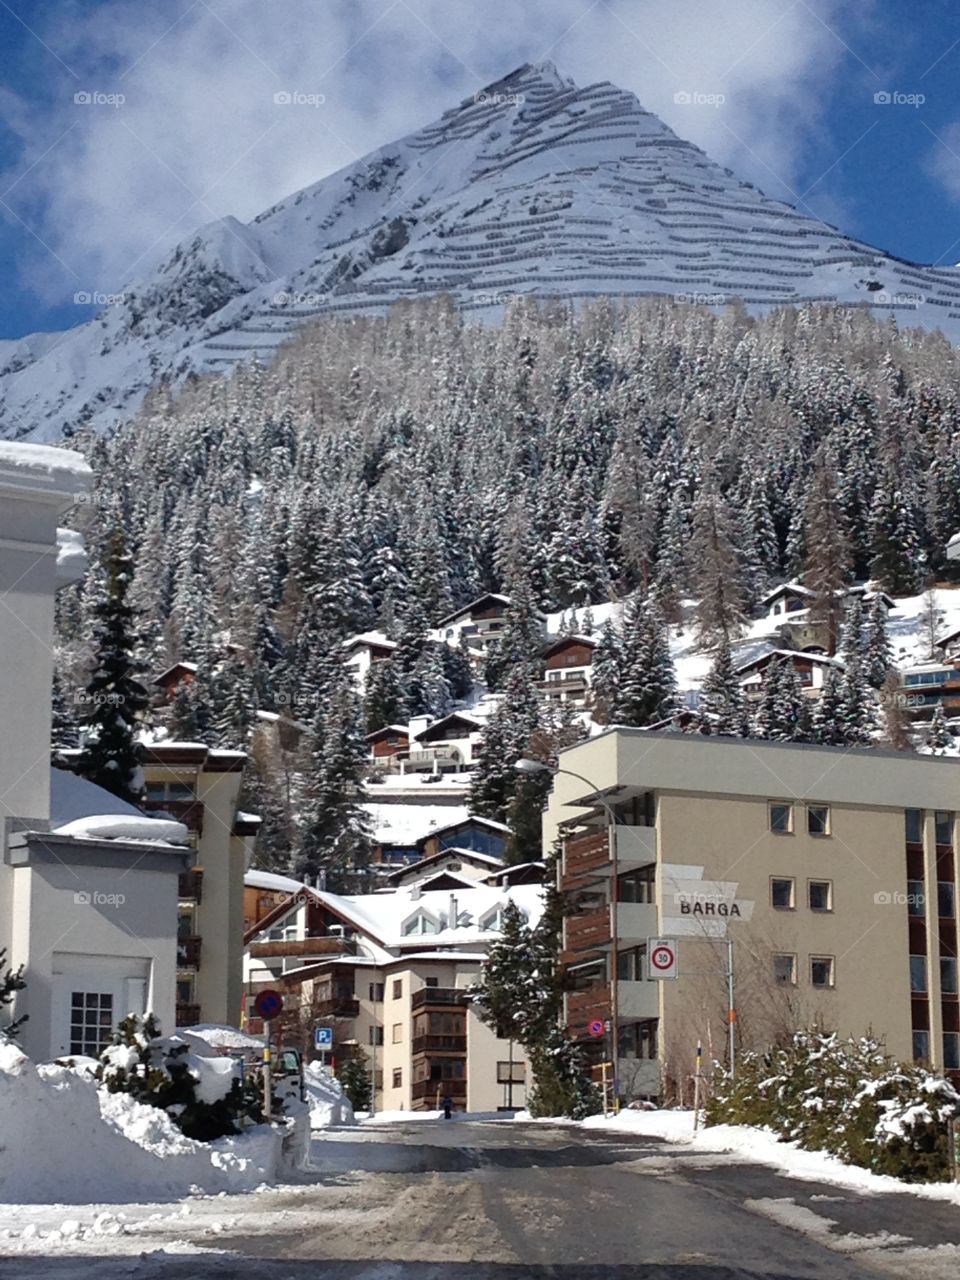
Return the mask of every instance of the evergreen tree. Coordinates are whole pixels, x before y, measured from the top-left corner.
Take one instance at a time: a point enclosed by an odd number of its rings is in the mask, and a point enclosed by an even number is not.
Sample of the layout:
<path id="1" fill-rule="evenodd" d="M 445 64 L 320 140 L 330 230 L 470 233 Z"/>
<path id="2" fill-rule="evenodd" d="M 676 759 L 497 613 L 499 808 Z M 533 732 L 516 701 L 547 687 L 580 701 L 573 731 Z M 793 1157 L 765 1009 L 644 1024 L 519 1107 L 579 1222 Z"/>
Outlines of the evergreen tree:
<path id="1" fill-rule="evenodd" d="M 870 574 L 879 587 L 892 595 L 908 596 L 916 593 L 923 560 L 915 513 L 905 499 L 899 484 L 888 474 L 877 486 L 870 512 Z"/>
<path id="2" fill-rule="evenodd" d="M 700 703 L 700 714 L 703 732 L 721 735 L 741 736 L 746 732 L 746 712 L 742 686 L 734 665 L 729 643 L 722 639 L 716 651 L 713 664 L 703 682 Z"/>
<path id="3" fill-rule="evenodd" d="M 953 746 L 953 738 L 947 726 L 942 704 L 937 703 L 934 709 L 928 731 L 924 739 L 924 745 L 930 750 L 931 754 L 941 755 L 946 753 L 946 749 Z"/>
<path id="4" fill-rule="evenodd" d="M 359 1049 L 343 1062 L 338 1071 L 337 1077 L 345 1094 L 355 1111 L 369 1111 L 373 1100 L 373 1085 L 365 1054 Z"/>
<path id="5" fill-rule="evenodd" d="M 775 657 L 766 667 L 760 700 L 755 719 L 755 736 L 776 741 L 808 741 L 811 735 L 809 706 L 804 694 L 796 671 L 789 659 Z"/>
<path id="6" fill-rule="evenodd" d="M 612 709 L 612 720 L 617 724 L 642 727 L 669 716 L 676 706 L 677 694 L 675 671 L 670 653 L 666 628 L 655 604 L 633 596 L 625 606 L 621 667 L 618 682 L 617 696 Z"/>
<path id="7" fill-rule="evenodd" d="M 879 594 L 874 594 L 870 604 L 863 633 L 863 658 L 864 674 L 868 684 L 877 691 L 882 688 L 893 665 L 893 655 L 887 632 L 886 608 Z"/>
<path id="8" fill-rule="evenodd" d="M 804 586 L 812 593 L 809 616 L 811 621 L 818 622 L 825 628 L 825 648 L 830 656 L 836 652 L 850 567 L 850 552 L 832 476 L 821 463 L 811 474 L 803 510 L 804 538 L 806 549 L 803 577 Z"/>
<path id="9" fill-rule="evenodd" d="M 692 568 L 693 587 L 697 600 L 695 613 L 698 642 L 701 647 L 711 649 L 722 643 L 729 644 L 738 637 L 746 618 L 745 608 L 744 573 L 739 550 L 739 531 L 724 500 L 717 491 L 707 489 L 702 492 L 695 507 L 689 557 Z"/>
<path id="10" fill-rule="evenodd" d="M 145 789 L 141 765 L 142 751 L 137 736 L 144 723 L 149 702 L 147 691 L 140 679 L 145 667 L 136 655 L 135 615 L 126 598 L 134 567 L 123 534 L 118 529 L 109 540 L 104 561 L 104 584 L 94 609 L 95 624 L 93 633 L 94 667 L 85 695 L 84 744 L 77 762 L 77 772 L 121 798 L 136 804 Z"/>
<path id="11" fill-rule="evenodd" d="M 55 749 L 74 749 L 79 743 L 80 729 L 79 722 L 74 709 L 73 700 L 69 698 L 64 688 L 64 682 L 56 669 L 53 676 L 52 700 L 51 742 Z"/>
<path id="12" fill-rule="evenodd" d="M 858 595 L 849 600 L 843 629 L 840 656 L 843 663 L 843 672 L 839 686 L 838 720 L 844 744 L 850 746 L 871 745 L 876 727 L 876 696 L 867 679 L 863 657 L 863 620 L 862 603 Z"/>
<path id="13" fill-rule="evenodd" d="M 611 721 L 612 712 L 619 699 L 620 674 L 623 664 L 623 649 L 619 633 L 609 618 L 603 624 L 593 658 L 591 693 L 591 714 L 596 723 L 605 724 Z"/>
<path id="14" fill-rule="evenodd" d="M 401 684 L 401 674 L 393 656 L 373 663 L 367 674 L 363 706 L 366 731 L 372 733 L 389 725 L 407 720 L 406 707 Z"/>
<path id="15" fill-rule="evenodd" d="M 843 709 L 841 686 L 841 677 L 835 667 L 829 667 L 825 671 L 820 694 L 813 711 L 812 722 L 812 740 L 822 745 L 845 745 L 846 740 L 842 717 Z"/>
<path id="16" fill-rule="evenodd" d="M 517 790 L 519 776 L 514 764 L 530 750 L 531 741 L 542 723 L 541 701 L 530 672 L 522 665 L 514 669 L 503 701 L 484 727 L 480 741 L 475 751 L 469 802 L 470 812 L 499 821 L 505 821 L 510 804 Z"/>

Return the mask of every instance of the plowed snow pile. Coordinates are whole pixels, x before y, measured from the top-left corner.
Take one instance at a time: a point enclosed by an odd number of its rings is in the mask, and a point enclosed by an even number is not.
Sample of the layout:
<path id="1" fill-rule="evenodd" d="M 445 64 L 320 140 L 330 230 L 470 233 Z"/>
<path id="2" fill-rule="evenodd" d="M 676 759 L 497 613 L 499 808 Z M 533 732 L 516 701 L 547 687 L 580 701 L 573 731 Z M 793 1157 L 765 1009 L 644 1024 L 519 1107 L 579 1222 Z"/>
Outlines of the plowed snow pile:
<path id="1" fill-rule="evenodd" d="M 210 1193 L 245 1191 L 275 1179 L 281 1158 L 282 1134 L 264 1125 L 242 1135 L 202 1144 L 185 1137 L 162 1110 L 139 1104 L 127 1095 L 105 1093 L 70 1067 L 36 1066 L 13 1044 L 0 1042 L 0 1203 L 73 1203 L 151 1201 L 182 1197 L 193 1189 Z"/>

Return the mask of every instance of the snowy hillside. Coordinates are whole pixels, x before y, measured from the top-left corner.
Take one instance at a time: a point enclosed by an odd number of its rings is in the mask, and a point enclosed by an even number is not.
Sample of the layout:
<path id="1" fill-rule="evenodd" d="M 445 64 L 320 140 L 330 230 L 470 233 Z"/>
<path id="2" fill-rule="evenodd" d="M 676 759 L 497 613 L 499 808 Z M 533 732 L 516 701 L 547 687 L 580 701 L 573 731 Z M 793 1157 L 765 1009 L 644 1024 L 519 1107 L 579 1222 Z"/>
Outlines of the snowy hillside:
<path id="1" fill-rule="evenodd" d="M 273 206 L 246 226 L 226 217 L 189 237 L 145 280 L 130 285 L 97 318 L 63 335 L 42 334 L 0 343 L 0 435 L 57 441 L 63 430 L 87 423 L 104 426 L 132 415 L 155 379 L 225 369 L 255 356 L 268 357 L 301 323 L 321 314 L 375 314 L 397 300 L 448 292 L 468 313 L 494 318 L 514 295 L 573 298 L 661 294 L 713 307 L 741 297 L 753 310 L 814 301 L 838 301 L 960 337 L 960 275 L 953 269 L 916 266 L 890 257 L 740 182 L 642 108 L 635 97 L 606 82 L 579 88 L 548 63 L 522 67 L 425 127 Z"/>

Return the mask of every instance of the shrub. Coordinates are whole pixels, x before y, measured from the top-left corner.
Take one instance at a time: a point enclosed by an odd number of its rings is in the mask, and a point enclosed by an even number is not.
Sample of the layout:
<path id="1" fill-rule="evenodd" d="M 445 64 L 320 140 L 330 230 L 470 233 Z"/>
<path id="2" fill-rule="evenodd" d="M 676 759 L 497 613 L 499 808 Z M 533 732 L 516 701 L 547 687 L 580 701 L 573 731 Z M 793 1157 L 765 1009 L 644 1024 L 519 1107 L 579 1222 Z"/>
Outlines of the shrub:
<path id="1" fill-rule="evenodd" d="M 705 1112 L 707 1124 L 743 1124 L 764 1127 L 808 1150 L 827 1150 L 845 1162 L 910 1181 L 941 1181 L 950 1177 L 949 1121 L 960 1117 L 960 1094 L 945 1080 L 917 1065 L 896 1063 L 885 1054 L 879 1042 L 869 1037 L 843 1040 L 820 1029 L 798 1033 L 787 1046 L 760 1053 L 745 1053 L 739 1062 L 735 1081 L 719 1067 Z"/>
<path id="2" fill-rule="evenodd" d="M 143 1104 L 164 1110 L 187 1137 L 200 1141 L 211 1141 L 220 1137 L 239 1134 L 245 1128 L 265 1121 L 262 1105 L 262 1075 L 249 1071 L 242 1082 L 238 1076 L 204 1073 L 202 1063 L 207 1060 L 195 1057 L 187 1043 L 174 1037 L 162 1037 L 156 1019 L 151 1014 L 142 1023 L 133 1015 L 119 1024 L 112 1043 L 101 1055 L 97 1077 L 110 1092 L 128 1094 Z M 272 1102 L 274 1116 L 282 1113 L 283 1101 L 274 1093 Z"/>
<path id="3" fill-rule="evenodd" d="M 373 1095 L 372 1083 L 369 1070 L 366 1065 L 366 1056 L 360 1051 L 358 1055 L 350 1058 L 338 1070 L 337 1075 L 344 1092 L 355 1111 L 369 1111 Z"/>
<path id="4" fill-rule="evenodd" d="M 545 1046 L 531 1053 L 531 1062 L 535 1083 L 528 1100 L 528 1109 L 533 1117 L 564 1115 L 576 1119 L 601 1112 L 603 1105 L 601 1092 L 585 1073 L 579 1049 L 556 1028 L 548 1038 Z"/>

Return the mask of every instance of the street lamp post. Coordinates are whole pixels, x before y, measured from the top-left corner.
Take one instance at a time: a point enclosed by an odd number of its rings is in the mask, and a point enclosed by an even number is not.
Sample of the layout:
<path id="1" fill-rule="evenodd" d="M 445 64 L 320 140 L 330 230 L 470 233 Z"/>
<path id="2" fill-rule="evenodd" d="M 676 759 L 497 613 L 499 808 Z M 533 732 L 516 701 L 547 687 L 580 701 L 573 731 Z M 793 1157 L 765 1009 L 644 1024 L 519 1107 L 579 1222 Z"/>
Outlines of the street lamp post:
<path id="1" fill-rule="evenodd" d="M 612 861 L 610 1010 L 611 1014 L 610 1053 L 614 1086 L 614 1100 L 618 1097 L 619 1089 L 618 1002 L 618 921 L 617 917 L 619 861 L 616 832 L 611 830 L 620 823 L 617 814 L 600 793 L 600 789 L 593 781 L 574 771 L 527 758 L 521 758 L 515 764 L 515 770 L 526 775 L 534 775 L 546 772 L 554 776 L 561 774 L 574 778 L 590 788 L 607 819 Z"/>

